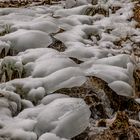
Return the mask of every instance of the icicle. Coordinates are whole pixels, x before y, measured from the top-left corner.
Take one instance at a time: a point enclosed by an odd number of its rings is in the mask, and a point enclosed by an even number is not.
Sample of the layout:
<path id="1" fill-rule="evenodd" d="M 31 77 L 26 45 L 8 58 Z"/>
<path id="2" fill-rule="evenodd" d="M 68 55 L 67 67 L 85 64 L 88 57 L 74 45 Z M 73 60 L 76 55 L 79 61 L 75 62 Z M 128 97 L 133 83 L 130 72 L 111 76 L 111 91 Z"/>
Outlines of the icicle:
<path id="1" fill-rule="evenodd" d="M 5 72 L 4 72 L 1 79 L 1 82 L 6 82 L 6 77 Z"/>
<path id="2" fill-rule="evenodd" d="M 15 70 L 17 70 L 19 78 L 23 77 L 22 76 L 23 71 L 23 67 L 22 62 L 16 62 L 15 66 Z"/>
<path id="3" fill-rule="evenodd" d="M 13 71 L 11 69 L 7 69 L 6 71 L 8 76 L 8 80 L 12 80 Z"/>

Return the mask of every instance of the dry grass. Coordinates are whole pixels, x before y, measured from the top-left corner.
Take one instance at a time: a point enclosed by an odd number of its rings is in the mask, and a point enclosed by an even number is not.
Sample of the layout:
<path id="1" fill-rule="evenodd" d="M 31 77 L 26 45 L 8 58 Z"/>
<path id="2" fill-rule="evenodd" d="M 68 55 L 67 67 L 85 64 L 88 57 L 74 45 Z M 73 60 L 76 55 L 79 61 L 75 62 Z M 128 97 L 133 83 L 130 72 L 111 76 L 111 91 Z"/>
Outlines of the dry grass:
<path id="1" fill-rule="evenodd" d="M 0 8 L 4 8 L 11 7 L 12 8 L 25 7 L 30 6 L 34 1 L 36 4 L 37 5 L 42 5 L 49 4 L 49 5 L 53 4 L 57 4 L 60 0 L 20 0 L 12 1 L 14 0 L 11 0 L 7 1 L 0 1 Z"/>
<path id="2" fill-rule="evenodd" d="M 140 28 L 140 1 L 135 1 L 137 2 L 134 9 L 134 18 L 138 23 L 136 27 L 139 28 Z"/>
<path id="3" fill-rule="evenodd" d="M 11 7 L 16 8 L 24 6 L 29 4 L 30 3 L 32 2 L 28 1 L 20 1 L 16 0 L 18 1 L 14 1 L 10 0 L 12 1 L 0 1 L 0 8 L 4 8 Z"/>

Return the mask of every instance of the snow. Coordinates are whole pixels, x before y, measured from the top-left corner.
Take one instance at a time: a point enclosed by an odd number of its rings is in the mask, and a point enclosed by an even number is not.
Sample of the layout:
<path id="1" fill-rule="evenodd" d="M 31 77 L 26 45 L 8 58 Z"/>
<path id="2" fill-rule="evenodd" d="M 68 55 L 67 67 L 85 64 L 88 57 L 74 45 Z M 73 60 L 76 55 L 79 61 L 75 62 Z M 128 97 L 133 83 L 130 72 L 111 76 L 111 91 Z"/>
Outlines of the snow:
<path id="1" fill-rule="evenodd" d="M 64 53 L 66 55 L 70 57 L 78 58 L 79 59 L 85 61 L 90 60 L 92 58 L 102 58 L 108 55 L 108 51 L 106 50 L 102 50 L 92 47 L 88 46 L 90 47 L 84 46 L 84 44 L 75 42 L 70 42 L 66 43 L 66 44 L 68 48 Z"/>
<path id="2" fill-rule="evenodd" d="M 126 82 L 129 84 L 131 84 L 131 80 L 129 76 L 129 71 L 128 73 L 127 69 L 125 69 L 118 67 L 109 65 L 99 64 L 94 64 L 90 67 L 92 68 L 90 68 L 85 71 L 86 75 L 94 75 L 104 80 L 108 83 L 119 80 Z M 130 77 L 131 75 L 133 73 L 130 73 Z"/>
<path id="3" fill-rule="evenodd" d="M 4 42 L 0 40 L 0 53 L 1 53 L 3 48 L 5 48 L 6 52 L 5 50 L 5 54 L 6 56 L 10 47 L 10 42 L 8 41 L 9 42 Z"/>
<path id="4" fill-rule="evenodd" d="M 66 8 L 71 8 L 76 5 L 76 1 L 74 0 L 66 0 L 65 5 Z"/>
<path id="5" fill-rule="evenodd" d="M 0 92 L 2 97 L 4 97 L 0 99 L 1 111 L 1 115 L 4 113 L 5 114 L 3 111 L 4 107 L 8 112 L 6 113 L 10 114 L 7 116 L 11 116 L 13 113 L 13 115 L 17 113 L 21 108 L 21 100 L 20 96 L 13 92 L 7 91 L 5 91 L 1 90 Z"/>
<path id="6" fill-rule="evenodd" d="M 133 90 L 131 86 L 125 82 L 121 81 L 113 81 L 115 82 L 111 82 L 109 85 L 110 88 L 114 90 L 117 94 L 125 96 L 130 96 L 128 97 L 133 96 Z"/>
<path id="7" fill-rule="evenodd" d="M 41 136 L 40 139 L 45 137 L 46 138 L 50 136 L 45 132 L 50 132 L 55 133 L 51 136 L 55 136 L 55 134 L 63 138 L 71 138 L 76 135 L 82 132 L 88 126 L 89 122 L 90 112 L 88 107 L 82 99 L 66 97 L 68 96 L 59 94 L 61 95 L 55 94 L 57 95 L 50 95 L 46 96 L 45 103 L 45 105 L 39 105 L 35 107 L 24 109 L 15 119 L 16 122 L 19 121 L 14 127 L 14 128 L 21 128 L 27 131 L 32 131 L 34 127 L 36 132 L 38 136 Z M 13 127 L 12 124 L 14 124 L 14 122 L 9 126 Z M 78 121 L 72 121 L 76 119 L 78 119 Z M 51 96 L 53 97 L 48 97 Z"/>
<path id="8" fill-rule="evenodd" d="M 119 55 L 107 57 L 95 60 L 96 61 L 90 60 L 88 61 L 92 64 L 103 64 L 115 66 L 125 68 L 127 68 L 127 64 L 131 62 L 132 62 L 131 57 L 129 55 L 125 54 L 117 54 Z"/>
<path id="9" fill-rule="evenodd" d="M 47 61 L 43 59 L 44 60 L 37 60 L 35 64 L 34 69 L 32 73 L 32 77 L 44 77 L 60 69 L 65 69 L 63 68 L 75 66 L 77 65 L 71 60 L 67 58 L 55 57 L 57 58 L 45 58 L 49 61 Z"/>
<path id="10" fill-rule="evenodd" d="M 24 140 L 36 140 L 37 138 L 36 134 L 32 132 L 24 131 L 20 129 L 16 129 L 16 130 L 8 133 L 7 136 L 10 135 L 11 139 L 15 139 Z M 3 132 L 4 135 L 6 132 Z M 9 133 L 10 133 L 10 134 L 9 135 Z"/>
<path id="11" fill-rule="evenodd" d="M 56 35 L 55 34 L 55 38 L 61 41 L 65 44 L 70 41 L 73 42 L 81 42 L 86 44 L 86 43 L 90 44 L 94 44 L 89 40 L 87 40 L 88 36 L 89 35 L 93 34 L 96 35 L 100 34 L 100 30 L 96 27 L 98 26 L 94 26 L 83 24 L 85 25 L 80 26 L 82 25 L 78 25 L 72 28 L 72 29 L 62 33 L 60 33 Z"/>
<path id="12" fill-rule="evenodd" d="M 30 108 L 34 106 L 31 101 L 23 99 L 21 102 L 22 108 L 26 109 L 24 108 Z"/>
<path id="13" fill-rule="evenodd" d="M 56 92 L 55 94 L 51 94 L 43 98 L 41 101 L 42 104 L 46 105 L 53 101 L 54 100 L 60 98 L 66 98 L 70 96 L 66 95 L 58 93 L 58 95 Z"/>
<path id="14" fill-rule="evenodd" d="M 43 31 L 44 32 L 48 33 L 48 34 L 57 32 L 59 29 L 56 24 L 50 21 L 37 22 L 33 23 L 35 22 L 33 20 L 32 22 L 18 23 L 12 26 L 11 27 L 11 31 L 14 31 L 20 29 L 35 30 Z"/>
<path id="15" fill-rule="evenodd" d="M 19 53 L 19 56 L 23 63 L 24 64 L 26 64 L 30 62 L 33 62 L 39 58 L 41 58 L 39 57 L 45 55 L 49 54 L 52 55 L 50 54 L 55 55 L 59 53 L 55 50 L 48 48 L 50 49 L 46 48 L 37 48 L 35 49 L 27 49 L 26 51 L 22 52 Z"/>
<path id="16" fill-rule="evenodd" d="M 52 40 L 48 34 L 44 32 L 35 30 L 26 30 L 20 29 L 15 32 L 8 34 L 4 36 L 0 37 L 1 40 L 6 42 L 9 41 L 11 42 L 11 46 L 10 44 L 11 49 L 13 49 L 15 53 L 22 52 L 20 51 L 25 51 L 26 49 L 35 48 L 44 48 L 49 46 L 52 42 Z"/>
<path id="17" fill-rule="evenodd" d="M 39 114 L 44 108 L 44 106 L 42 105 L 38 105 L 38 106 L 31 108 L 29 108 L 25 109 L 17 115 L 17 118 L 25 119 L 36 120 L 36 119 Z"/>
<path id="18" fill-rule="evenodd" d="M 38 116 L 37 119 L 37 123 L 35 127 L 35 131 L 39 136 L 45 132 L 50 132 L 54 133 L 60 137 L 71 138 L 78 134 L 79 134 L 88 126 L 89 122 L 90 112 L 87 105 L 86 105 L 82 99 L 70 98 L 60 98 L 62 99 L 57 99 L 53 101 L 49 104 L 46 107 Z M 73 120 L 77 120 L 76 122 Z"/>
<path id="19" fill-rule="evenodd" d="M 29 93 L 28 92 L 28 97 L 27 97 L 30 101 L 34 102 L 38 102 L 37 101 L 42 99 L 45 95 L 45 89 L 43 87 L 39 87 L 36 89 L 31 89 Z"/>
<path id="20" fill-rule="evenodd" d="M 42 135 L 39 137 L 39 140 L 66 140 L 68 139 L 61 138 L 52 133 L 46 133 Z"/>
<path id="21" fill-rule="evenodd" d="M 133 48 L 140 42 L 140 36 L 139 29 L 135 28 L 136 22 L 130 17 L 133 17 L 133 10 L 134 4 L 128 0 L 110 0 L 104 1 L 100 0 L 93 6 L 91 0 L 66 0 L 57 5 L 46 5 L 17 8 L 8 8 L 0 9 L 0 73 L 1 80 L 0 87 L 0 139 L 23 140 L 65 140 L 73 138 L 84 131 L 89 125 L 90 111 L 88 105 L 80 98 L 73 98 L 57 92 L 59 90 L 65 88 L 70 88 L 82 86 L 87 80 L 87 76 L 95 76 L 107 82 L 109 87 L 115 91 L 119 95 L 136 98 L 133 90 L 134 84 L 133 73 L 136 67 L 137 62 L 134 56 Z M 66 49 L 62 52 L 58 51 L 54 48 L 50 48 L 52 44 L 55 40 L 60 41 L 64 44 Z M 96 8 L 102 8 L 108 11 L 109 7 L 109 16 L 99 13 L 93 13 Z M 78 64 L 70 58 L 75 58 L 82 61 L 82 63 Z M 113 13 L 113 7 L 115 8 L 120 7 L 117 11 Z M 13 79 L 15 72 L 19 76 Z M 139 103 L 139 98 L 135 100 Z"/>
<path id="22" fill-rule="evenodd" d="M 59 70 L 55 72 L 48 76 L 43 80 L 44 86 L 48 93 L 51 93 L 59 89 L 64 88 L 69 88 L 73 87 L 80 86 L 86 81 L 86 78 L 84 74 L 79 68 L 73 67 L 67 67 L 69 68 L 65 68 L 61 70 Z"/>
<path id="23" fill-rule="evenodd" d="M 9 80 L 11 80 L 14 73 L 12 72 L 15 71 L 16 71 L 19 77 L 21 78 L 22 73 L 23 71 L 23 67 L 22 62 L 17 60 L 16 58 L 12 58 L 11 56 L 8 56 L 4 58 L 1 63 L 1 72 L 2 74 L 6 74 L 7 72 L 7 76 Z"/>
<path id="24" fill-rule="evenodd" d="M 64 17 L 72 15 L 84 15 L 85 12 L 87 8 L 89 8 L 93 6 L 91 5 L 83 5 L 81 6 L 76 7 L 69 9 L 60 9 L 55 11 L 54 13 L 54 17 Z"/>
<path id="25" fill-rule="evenodd" d="M 63 30 L 68 30 L 73 28 L 73 27 L 77 25 L 86 24 L 90 25 L 92 22 L 93 18 L 86 15 L 70 15 L 70 16 L 62 18 L 59 19 L 59 24 L 60 28 L 65 29 Z"/>

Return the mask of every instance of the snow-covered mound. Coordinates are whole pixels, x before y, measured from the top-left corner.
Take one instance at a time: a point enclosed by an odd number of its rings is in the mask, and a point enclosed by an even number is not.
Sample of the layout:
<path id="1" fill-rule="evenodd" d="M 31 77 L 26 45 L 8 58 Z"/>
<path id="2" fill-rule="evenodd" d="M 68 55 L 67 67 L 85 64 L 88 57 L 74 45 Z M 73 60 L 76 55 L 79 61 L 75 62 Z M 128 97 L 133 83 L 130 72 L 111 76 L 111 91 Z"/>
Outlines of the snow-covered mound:
<path id="1" fill-rule="evenodd" d="M 0 37 L 1 40 L 5 42 L 9 41 L 10 42 L 10 46 L 12 50 L 16 53 L 27 50 L 27 49 L 34 48 L 43 48 L 47 47 L 52 43 L 52 39 L 50 37 L 47 33 L 41 31 L 31 30 L 30 31 L 28 30 L 19 29 L 18 31 L 8 34 L 4 36 Z"/>
<path id="2" fill-rule="evenodd" d="M 71 138 L 82 132 L 88 126 L 89 122 L 90 112 L 87 105 L 81 99 L 67 98 L 60 98 L 62 99 L 57 99 L 53 101 L 38 115 L 37 119 L 37 123 L 35 127 L 35 131 L 39 136 L 45 132 L 50 132 L 54 133 L 60 137 Z M 76 122 L 73 120 L 77 120 Z"/>
<path id="3" fill-rule="evenodd" d="M 62 98 L 57 97 L 58 95 L 49 95 L 50 101 L 47 105 L 43 105 L 43 104 L 23 110 L 17 117 L 12 118 L 11 116 L 7 116 L 8 114 L 3 114 L 4 111 L 6 113 L 6 109 L 8 109 L 8 105 L 7 108 L 5 105 L 5 111 L 3 106 L 3 112 L 1 109 L 1 119 L 3 119 L 3 122 L 1 122 L 2 128 L 0 132 L 0 137 L 8 137 L 12 139 L 17 139 L 24 140 L 22 139 L 28 140 L 33 139 L 31 140 L 36 140 L 37 138 L 36 134 L 42 137 L 38 138 L 40 139 L 52 137 L 59 139 L 56 137 L 58 136 L 66 138 L 71 138 L 79 134 L 86 129 L 89 124 L 90 111 L 88 107 L 82 99 L 65 97 L 66 96 L 60 97 Z M 55 134 L 53 134 L 47 135 L 47 132 L 51 132 Z M 77 120 L 78 118 L 78 121 L 74 122 L 75 118 Z M 13 96 L 11 95 L 11 97 L 15 97 Z"/>
<path id="4" fill-rule="evenodd" d="M 61 138 L 52 133 L 46 133 L 42 135 L 39 137 L 39 140 L 66 140 L 68 139 L 62 138 Z"/>

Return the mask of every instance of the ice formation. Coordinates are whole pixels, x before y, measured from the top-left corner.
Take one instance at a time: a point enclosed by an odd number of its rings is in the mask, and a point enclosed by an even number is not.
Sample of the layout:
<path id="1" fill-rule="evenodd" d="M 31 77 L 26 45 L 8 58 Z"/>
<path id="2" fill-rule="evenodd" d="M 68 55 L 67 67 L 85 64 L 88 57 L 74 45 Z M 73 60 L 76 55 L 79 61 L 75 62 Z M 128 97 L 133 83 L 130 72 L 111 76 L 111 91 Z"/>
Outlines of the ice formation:
<path id="1" fill-rule="evenodd" d="M 53 93 L 62 89 L 68 89 L 80 87 L 84 85 L 89 77 L 95 76 L 107 82 L 109 87 L 115 91 L 119 95 L 130 97 L 134 97 L 134 84 L 133 73 L 136 67 L 140 65 L 140 63 L 136 66 L 136 61 L 133 55 L 134 42 L 138 44 L 140 39 L 139 29 L 135 28 L 136 23 L 132 18 L 134 4 L 129 1 L 131 0 L 108 0 L 104 1 L 98 0 L 98 2 L 90 0 L 66 0 L 57 5 L 49 5 L 33 6 L 26 8 L 0 8 L 0 94 L 0 139 L 19 140 L 65 140 L 73 138 L 84 131 L 89 125 L 89 120 L 91 113 L 88 106 L 82 98 L 75 98 L 59 93 Z M 59 46 L 64 46 L 64 50 L 60 51 L 54 47 Z M 136 102 L 140 102 L 138 98 Z M 107 102 L 105 97 L 104 102 Z"/>

